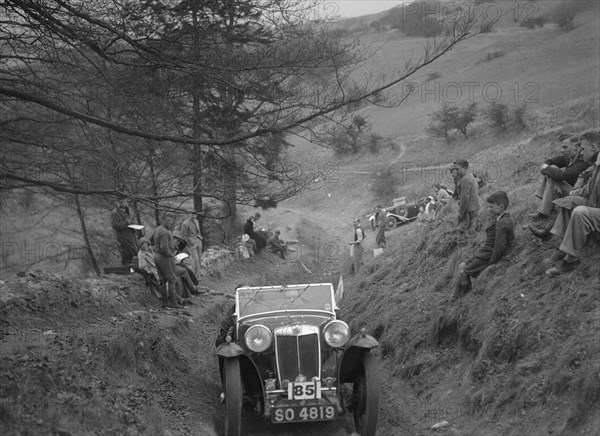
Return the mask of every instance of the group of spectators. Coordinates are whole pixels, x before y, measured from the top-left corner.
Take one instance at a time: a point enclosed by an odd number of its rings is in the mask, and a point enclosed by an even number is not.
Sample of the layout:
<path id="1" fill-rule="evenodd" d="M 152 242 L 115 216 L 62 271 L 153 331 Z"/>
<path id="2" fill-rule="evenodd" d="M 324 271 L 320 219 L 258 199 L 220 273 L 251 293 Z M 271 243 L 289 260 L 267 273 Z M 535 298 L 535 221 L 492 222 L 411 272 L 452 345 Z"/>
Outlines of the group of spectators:
<path id="1" fill-rule="evenodd" d="M 539 225 L 529 224 L 530 231 L 544 242 L 554 235 L 562 239 L 559 250 L 546 260 L 548 275 L 559 275 L 572 270 L 578 266 L 589 235 L 594 233 L 600 235 L 600 132 L 589 131 L 579 135 L 560 135 L 562 155 L 547 159 L 541 167 L 542 181 L 536 195 L 541 201 L 537 212 L 530 217 Z M 495 191 L 485 199 L 489 220 L 485 228 L 486 238 L 483 246 L 478 249 L 470 260 L 459 264 L 456 298 L 472 289 L 471 279 L 476 277 L 488 266 L 498 262 L 510 249 L 515 236 L 515 225 L 508 211 L 509 199 L 505 191 Z M 449 169 L 455 183 L 454 191 L 449 191 L 445 185 L 436 184 L 432 187 L 438 213 L 453 197 L 458 203 L 456 231 L 458 245 L 465 245 L 473 235 L 480 217 L 480 196 L 483 180 L 473 175 L 466 160 L 458 158 Z M 359 219 L 353 219 L 354 237 L 350 243 L 353 247 L 353 269 L 356 276 L 362 262 L 362 245 L 365 235 Z M 385 231 L 384 213 L 377 206 L 379 233 Z M 421 224 L 432 221 L 431 212 L 422 211 Z M 385 238 L 378 235 L 376 240 L 378 247 L 385 246 Z"/>
<path id="2" fill-rule="evenodd" d="M 279 255 L 285 261 L 288 250 L 287 244 L 279 238 L 281 234 L 280 230 L 275 230 L 272 234 L 271 232 L 262 230 L 258 231 L 254 229 L 254 224 L 262 217 L 258 212 L 248 218 L 244 226 L 244 234 L 238 240 L 236 247 L 241 257 L 245 259 L 249 258 L 262 252 L 266 247 L 271 253 Z"/>
<path id="3" fill-rule="evenodd" d="M 164 212 L 160 218 L 160 223 L 150 237 L 143 236 L 138 239 L 139 230 L 135 229 L 135 223 L 131 211 L 125 198 L 119 198 L 117 204 L 111 215 L 111 224 L 116 233 L 121 255 L 121 261 L 122 265 L 130 266 L 144 277 L 147 286 L 153 288 L 156 294 L 161 296 L 162 307 L 180 308 L 188 304 L 193 304 L 191 295 L 200 295 L 198 278 L 200 271 L 202 252 L 202 237 L 199 224 L 194 211 L 190 211 L 189 215 L 181 224 L 179 237 L 174 235 L 175 215 L 170 212 Z M 191 261 L 191 265 L 186 264 L 188 257 Z"/>
<path id="4" fill-rule="evenodd" d="M 559 248 L 548 261 L 555 265 L 545 272 L 550 275 L 557 275 L 574 270 L 580 263 L 580 259 L 588 238 L 592 234 L 600 235 L 600 131 L 589 131 L 579 135 L 562 135 L 558 138 L 562 143 L 562 151 L 561 155 L 547 159 L 541 167 L 543 178 L 536 195 L 541 201 L 537 212 L 531 216 L 536 223 L 528 226 L 532 234 L 544 242 L 548 241 L 553 235 L 562 239 Z"/>

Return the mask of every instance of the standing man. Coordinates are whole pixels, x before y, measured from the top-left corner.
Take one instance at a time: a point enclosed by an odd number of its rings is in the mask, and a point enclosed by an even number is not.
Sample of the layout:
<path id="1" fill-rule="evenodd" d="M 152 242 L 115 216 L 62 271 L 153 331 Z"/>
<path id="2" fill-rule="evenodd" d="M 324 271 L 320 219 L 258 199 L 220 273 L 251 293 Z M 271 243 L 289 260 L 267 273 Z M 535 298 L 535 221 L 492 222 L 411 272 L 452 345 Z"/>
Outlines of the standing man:
<path id="1" fill-rule="evenodd" d="M 458 221 L 457 225 L 458 235 L 457 244 L 466 244 L 468 233 L 474 228 L 480 208 L 479 195 L 479 188 L 477 180 L 468 169 L 468 162 L 463 159 L 458 159 L 454 164 L 454 168 L 457 172 L 458 184 L 458 189 L 460 192 L 459 202 Z"/>
<path id="2" fill-rule="evenodd" d="M 352 221 L 354 228 L 354 237 L 353 242 L 348 243 L 353 246 L 352 252 L 353 264 L 353 268 L 354 276 L 357 276 L 359 270 L 362 263 L 362 259 L 363 251 L 362 242 L 365 236 L 364 232 L 360 224 L 360 219 L 356 218 Z"/>
<path id="3" fill-rule="evenodd" d="M 386 239 L 385 234 L 387 223 L 387 213 L 385 209 L 381 205 L 377 205 L 375 209 L 376 214 L 375 217 L 375 225 L 379 227 L 376 236 L 376 243 L 378 248 L 386 248 Z"/>
<path id="4" fill-rule="evenodd" d="M 155 247 L 155 261 L 161 283 L 161 285 L 166 287 L 169 298 L 169 307 L 181 308 L 177 301 L 176 286 L 177 278 L 175 256 L 175 243 L 171 232 L 174 222 L 174 217 L 172 213 L 164 211 L 161 215 L 161 224 L 156 228 L 153 236 Z"/>
<path id="5" fill-rule="evenodd" d="M 134 229 L 127 227 L 131 224 L 134 224 L 126 198 L 123 196 L 118 196 L 117 206 L 111 213 L 111 223 L 112 227 L 115 231 L 121 255 L 121 261 L 122 265 L 128 265 L 132 263 L 133 257 L 137 255 L 139 248 L 136 234 Z"/>
<path id="6" fill-rule="evenodd" d="M 181 236 L 185 241 L 187 243 L 188 251 L 190 255 L 192 263 L 192 269 L 195 275 L 199 277 L 200 272 L 202 253 L 202 244 L 203 238 L 200 232 L 200 228 L 198 220 L 196 218 L 196 212 L 192 209 L 189 213 L 189 217 L 181 223 Z"/>

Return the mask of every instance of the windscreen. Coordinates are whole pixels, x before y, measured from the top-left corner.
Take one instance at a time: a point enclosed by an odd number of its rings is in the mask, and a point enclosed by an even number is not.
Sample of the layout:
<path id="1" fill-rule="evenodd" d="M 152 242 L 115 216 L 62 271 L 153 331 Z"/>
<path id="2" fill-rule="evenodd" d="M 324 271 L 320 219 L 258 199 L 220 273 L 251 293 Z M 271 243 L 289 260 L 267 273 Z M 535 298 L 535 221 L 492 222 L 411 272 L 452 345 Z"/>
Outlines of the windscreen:
<path id="1" fill-rule="evenodd" d="M 307 285 L 294 285 L 274 287 L 241 288 L 237 290 L 237 312 L 239 317 L 243 317 L 252 314 L 284 310 L 299 310 L 306 309 L 333 312 L 333 289 L 331 284 L 309 284 Z"/>

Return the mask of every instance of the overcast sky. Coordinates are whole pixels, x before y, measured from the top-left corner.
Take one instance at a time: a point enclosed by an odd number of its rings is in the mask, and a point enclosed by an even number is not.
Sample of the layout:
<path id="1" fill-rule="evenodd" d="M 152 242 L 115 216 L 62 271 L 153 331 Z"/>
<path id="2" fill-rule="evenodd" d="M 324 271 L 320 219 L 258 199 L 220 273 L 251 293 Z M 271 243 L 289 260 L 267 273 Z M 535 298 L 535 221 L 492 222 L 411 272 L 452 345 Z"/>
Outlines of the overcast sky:
<path id="1" fill-rule="evenodd" d="M 325 7 L 327 11 L 335 11 L 345 18 L 371 14 L 390 9 L 408 0 L 326 0 L 326 4 Z"/>

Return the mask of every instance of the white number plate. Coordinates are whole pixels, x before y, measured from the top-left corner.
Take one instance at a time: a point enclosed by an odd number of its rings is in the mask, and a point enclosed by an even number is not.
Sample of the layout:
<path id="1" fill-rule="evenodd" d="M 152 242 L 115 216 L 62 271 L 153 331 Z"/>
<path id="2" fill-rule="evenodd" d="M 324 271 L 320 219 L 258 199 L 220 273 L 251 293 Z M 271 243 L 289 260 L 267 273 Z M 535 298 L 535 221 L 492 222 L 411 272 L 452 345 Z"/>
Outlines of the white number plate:
<path id="1" fill-rule="evenodd" d="M 288 400 L 321 399 L 321 381 L 312 381 L 310 382 L 304 382 L 288 383 Z"/>
<path id="2" fill-rule="evenodd" d="M 274 408 L 272 414 L 272 422 L 275 423 L 298 422 L 307 421 L 323 421 L 336 419 L 337 415 L 336 407 L 332 405 L 327 405 L 325 406 L 312 406 L 300 407 L 296 406 L 292 407 L 284 407 Z"/>

